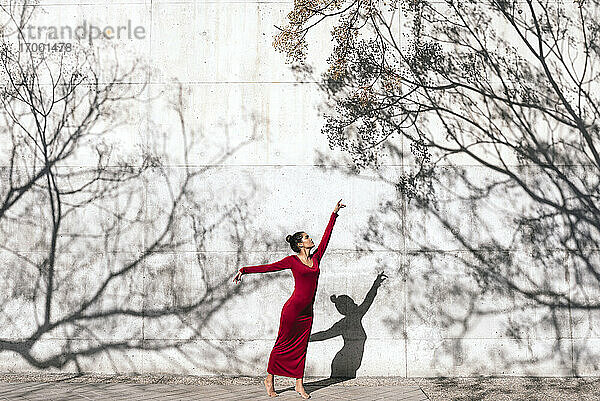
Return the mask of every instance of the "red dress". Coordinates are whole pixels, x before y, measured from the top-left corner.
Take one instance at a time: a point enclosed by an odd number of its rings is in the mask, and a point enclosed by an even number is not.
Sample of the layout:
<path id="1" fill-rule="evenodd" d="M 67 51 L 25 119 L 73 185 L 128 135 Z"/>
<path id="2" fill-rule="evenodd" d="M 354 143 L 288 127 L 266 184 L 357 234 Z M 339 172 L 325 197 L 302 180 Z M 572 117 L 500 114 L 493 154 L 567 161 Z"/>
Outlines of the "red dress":
<path id="1" fill-rule="evenodd" d="M 295 255 L 290 255 L 275 263 L 256 266 L 248 266 L 240 269 L 244 274 L 270 272 L 286 269 L 291 269 L 295 282 L 295 287 L 291 296 L 282 308 L 280 323 L 277 339 L 269 359 L 267 372 L 274 375 L 298 378 L 302 378 L 304 374 L 306 352 L 313 319 L 313 309 L 319 274 L 319 264 L 326 248 L 337 216 L 334 211 L 331 216 L 325 231 L 316 251 L 311 257 L 313 262 L 313 267 L 308 267 Z"/>

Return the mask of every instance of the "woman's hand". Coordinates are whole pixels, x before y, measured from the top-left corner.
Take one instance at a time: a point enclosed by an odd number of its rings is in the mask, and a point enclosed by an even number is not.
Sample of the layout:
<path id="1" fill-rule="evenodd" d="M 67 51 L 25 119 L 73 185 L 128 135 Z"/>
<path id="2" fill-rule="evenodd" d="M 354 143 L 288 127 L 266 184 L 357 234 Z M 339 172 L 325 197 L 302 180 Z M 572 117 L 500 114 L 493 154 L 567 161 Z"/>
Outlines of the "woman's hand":
<path id="1" fill-rule="evenodd" d="M 334 213 L 336 213 L 337 214 L 340 208 L 346 207 L 347 206 L 341 203 L 342 199 L 340 199 L 337 203 L 334 209 Z"/>
<path id="2" fill-rule="evenodd" d="M 239 270 L 232 281 L 236 284 L 240 282 L 243 274 L 241 270 Z"/>

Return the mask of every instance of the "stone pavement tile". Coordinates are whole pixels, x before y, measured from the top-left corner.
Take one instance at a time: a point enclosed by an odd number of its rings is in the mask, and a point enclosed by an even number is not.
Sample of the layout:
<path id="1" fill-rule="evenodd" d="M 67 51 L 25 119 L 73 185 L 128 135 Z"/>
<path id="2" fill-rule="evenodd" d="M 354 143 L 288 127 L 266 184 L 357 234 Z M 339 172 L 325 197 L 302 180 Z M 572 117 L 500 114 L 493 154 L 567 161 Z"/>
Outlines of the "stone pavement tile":
<path id="1" fill-rule="evenodd" d="M 71 388 L 63 383 L 59 385 L 55 385 L 49 386 L 48 390 L 58 397 L 62 395 L 66 396 L 69 395 L 79 396 L 82 399 L 98 399 L 105 396 L 107 392 L 97 388 L 94 384 L 83 385 L 79 385 L 75 387 Z"/>
<path id="2" fill-rule="evenodd" d="M 0 396 L 6 398 L 6 396 L 10 395 L 10 394 L 18 389 L 14 384 L 10 383 L 0 383 Z"/>
<path id="3" fill-rule="evenodd" d="M 140 388 L 136 385 L 129 385 L 118 383 L 120 384 L 105 385 L 97 387 L 96 391 L 97 391 L 105 395 L 106 399 L 112 397 L 112 399 L 116 400 L 123 397 L 123 393 L 127 395 L 129 401 L 132 399 L 146 395 L 147 395 L 147 390 Z"/>
<path id="4" fill-rule="evenodd" d="M 395 400 L 416 401 L 427 400 L 425 394 L 417 387 L 383 386 L 330 386 L 310 392 L 313 397 L 319 397 L 325 399 L 332 399 L 364 401 L 383 400 Z"/>
<path id="5" fill-rule="evenodd" d="M 2 383 L 0 386 L 0 394 L 6 397 L 13 396 L 18 393 L 27 393 L 35 390 L 39 388 L 43 388 L 48 385 L 41 383 L 7 383 L 9 384 Z"/>
<path id="6" fill-rule="evenodd" d="M 44 384 L 26 383 L 22 386 L 18 384 L 2 385 L 0 388 L 0 394 L 4 397 L 15 397 L 24 396 L 34 394 L 38 389 L 42 389 L 46 386 Z"/>
<path id="7" fill-rule="evenodd" d="M 90 393 L 90 388 L 83 388 L 79 387 L 70 389 L 62 386 L 58 387 L 49 385 L 45 388 L 36 390 L 35 392 L 31 392 L 27 394 L 21 394 L 21 396 L 29 400 L 37 400 L 60 399 L 77 399 L 84 400 L 102 397 L 102 394 L 96 394 Z"/>

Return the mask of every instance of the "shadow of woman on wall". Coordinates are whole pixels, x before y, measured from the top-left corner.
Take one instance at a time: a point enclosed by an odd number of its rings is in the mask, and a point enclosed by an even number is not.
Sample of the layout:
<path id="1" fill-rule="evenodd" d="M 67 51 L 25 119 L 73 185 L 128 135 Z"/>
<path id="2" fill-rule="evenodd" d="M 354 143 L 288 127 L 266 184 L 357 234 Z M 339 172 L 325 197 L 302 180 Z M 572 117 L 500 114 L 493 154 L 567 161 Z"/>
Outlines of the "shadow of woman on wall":
<path id="1" fill-rule="evenodd" d="M 304 383 L 307 392 L 310 393 L 328 386 L 348 380 L 356 377 L 356 373 L 362 362 L 367 336 L 362 324 L 362 319 L 373 303 L 379 287 L 387 277 L 382 271 L 376 278 L 362 303 L 358 306 L 349 295 L 333 295 L 329 298 L 335 304 L 336 308 L 344 317 L 327 330 L 315 333 L 310 336 L 309 342 L 326 340 L 339 336 L 343 337 L 344 345 L 331 361 L 331 374 L 329 378 L 309 383 Z"/>

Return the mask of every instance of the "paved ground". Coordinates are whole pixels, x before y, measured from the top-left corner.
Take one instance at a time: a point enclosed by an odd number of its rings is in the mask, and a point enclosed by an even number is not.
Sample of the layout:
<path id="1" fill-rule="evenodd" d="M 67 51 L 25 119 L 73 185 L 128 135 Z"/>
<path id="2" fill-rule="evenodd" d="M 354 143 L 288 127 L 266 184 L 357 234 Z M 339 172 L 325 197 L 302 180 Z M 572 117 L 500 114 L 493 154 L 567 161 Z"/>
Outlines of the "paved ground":
<path id="1" fill-rule="evenodd" d="M 34 400 L 38 401 L 61 400 L 126 400 L 130 401 L 141 400 L 201 400 L 205 401 L 220 400 L 264 400 L 269 399 L 264 388 L 256 384 L 248 385 L 197 385 L 175 384 L 135 384 L 113 383 L 63 383 L 59 382 L 47 383 L 32 382 L 28 383 L 0 383 L 0 400 Z M 385 400 L 424 401 L 429 400 L 418 386 L 345 386 L 336 384 L 328 386 L 306 386 L 307 391 L 311 394 L 311 399 L 318 400 Z M 300 396 L 290 387 L 278 389 L 279 396 L 275 399 L 282 401 L 287 400 L 301 400 Z"/>
<path id="2" fill-rule="evenodd" d="M 600 400 L 600 378 L 538 378 L 516 377 L 482 378 L 432 378 L 428 379 L 384 378 L 360 378 L 341 382 L 330 379 L 307 378 L 306 387 L 313 400 L 400 400 L 404 401 L 491 400 L 495 401 L 514 400 L 524 401 L 563 400 Z M 131 376 L 113 376 L 53 374 L 32 374 L 28 375 L 0 374 L 0 401 L 11 400 L 41 400 L 45 401 L 60 400 L 124 400 L 128 401 L 147 400 L 269 400 L 259 378 L 238 377 L 234 378 L 206 378 L 190 376 L 157 375 Z M 292 390 L 293 379 L 278 378 L 275 385 L 279 394 L 276 400 L 301 400 L 300 396 Z"/>
<path id="3" fill-rule="evenodd" d="M 140 384 L 89 384 L 27 383 L 11 384 L 2 383 L 0 387 L 0 400 L 37 400 L 41 401 L 54 400 L 187 400 L 262 400 L 269 399 L 264 391 L 256 386 L 226 386 L 212 385 L 204 386 L 182 385 Z M 428 399 L 418 387 L 399 387 L 395 386 L 377 387 L 356 387 L 332 386 L 312 392 L 311 399 L 332 400 L 390 400 L 423 401 Z M 293 391 L 288 390 L 280 393 L 276 400 L 301 400 L 300 396 Z"/>

